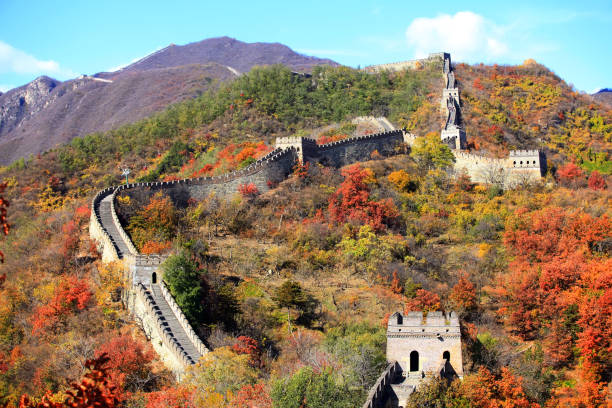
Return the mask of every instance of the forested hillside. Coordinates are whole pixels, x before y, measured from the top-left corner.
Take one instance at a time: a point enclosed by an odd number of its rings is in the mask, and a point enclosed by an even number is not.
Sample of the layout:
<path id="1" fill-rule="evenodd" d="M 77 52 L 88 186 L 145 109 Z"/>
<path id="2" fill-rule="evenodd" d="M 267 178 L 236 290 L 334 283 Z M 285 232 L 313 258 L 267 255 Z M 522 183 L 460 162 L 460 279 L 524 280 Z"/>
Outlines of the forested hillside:
<path id="1" fill-rule="evenodd" d="M 358 407 L 385 364 L 385 325 L 389 314 L 397 310 L 458 310 L 462 323 L 466 379 L 449 385 L 433 382 L 414 394 L 414 407 L 432 400 L 449 407 L 605 406 L 610 372 L 612 289 L 610 185 L 612 133 L 612 111 L 571 89 L 543 66 L 530 63 L 514 67 L 457 65 L 456 71 L 461 89 L 463 121 L 473 151 L 502 156 L 511 148 L 541 148 L 547 152 L 550 172 L 539 184 L 508 190 L 495 185 L 480 185 L 449 171 L 453 154 L 439 142 L 441 67 L 434 64 L 401 73 L 370 74 L 344 67 L 313 67 L 312 78 L 294 74 L 282 66 L 258 68 L 195 99 L 178 104 L 149 119 L 111 131 L 74 139 L 70 144 L 0 170 L 1 196 L 8 200 L 8 234 L 0 239 L 4 260 L 0 267 L 0 403 L 17 406 L 22 393 L 39 400 L 47 391 L 54 402 L 63 400 L 71 382 L 79 381 L 88 370 L 84 361 L 105 354 L 111 358 L 103 364 L 114 397 L 127 407 Z M 88 234 L 89 204 L 97 190 L 123 182 L 120 168 L 130 167 L 132 178 L 149 181 L 218 174 L 245 167 L 270 150 L 275 136 L 316 135 L 323 142 L 365 131 L 349 122 L 355 115 L 383 115 L 424 139 L 414 149 L 392 158 L 380 158 L 339 169 L 312 165 L 298 166 L 291 177 L 266 194 L 244 185 L 228 203 L 214 196 L 176 208 L 166 195 L 116 198 L 125 227 L 141 252 L 173 254 L 162 268 L 170 289 L 203 340 L 213 350 L 177 384 L 157 358 L 137 324 L 130 320 L 120 301 L 124 275 L 120 264 L 102 264 Z"/>

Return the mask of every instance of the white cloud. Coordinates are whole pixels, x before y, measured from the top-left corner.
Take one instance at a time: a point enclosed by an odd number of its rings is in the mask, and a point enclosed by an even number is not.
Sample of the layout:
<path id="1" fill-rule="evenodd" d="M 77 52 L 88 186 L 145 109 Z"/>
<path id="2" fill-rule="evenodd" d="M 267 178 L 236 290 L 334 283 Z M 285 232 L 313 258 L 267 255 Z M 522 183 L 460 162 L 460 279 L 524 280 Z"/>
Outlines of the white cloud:
<path id="1" fill-rule="evenodd" d="M 497 25 L 478 14 L 468 11 L 462 11 L 453 15 L 443 14 L 433 18 L 417 18 L 413 20 L 406 30 L 406 36 L 409 45 L 414 48 L 415 58 L 422 58 L 433 52 L 450 52 L 455 60 L 467 61 L 482 60 L 487 57 L 494 58 L 508 55 L 509 48 L 504 38 L 505 28 Z"/>
<path id="2" fill-rule="evenodd" d="M 77 75 L 70 70 L 64 69 L 55 61 L 51 60 L 44 61 L 15 48 L 0 40 L 0 73 L 33 74 L 39 74 L 58 75 L 62 77 L 69 77 Z"/>

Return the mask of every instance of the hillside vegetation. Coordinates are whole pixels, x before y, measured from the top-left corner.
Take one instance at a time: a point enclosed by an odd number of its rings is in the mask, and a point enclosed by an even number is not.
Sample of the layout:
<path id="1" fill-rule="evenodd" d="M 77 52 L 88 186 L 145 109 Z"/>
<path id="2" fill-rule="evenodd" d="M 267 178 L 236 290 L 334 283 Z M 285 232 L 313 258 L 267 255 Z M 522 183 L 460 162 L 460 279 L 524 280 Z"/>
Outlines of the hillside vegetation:
<path id="1" fill-rule="evenodd" d="M 452 157 L 433 132 L 440 131 L 441 67 L 433 65 L 415 72 L 373 75 L 342 67 L 315 67 L 311 78 L 295 74 L 280 66 L 257 68 L 234 81 L 138 123 L 76 139 L 67 145 L 1 170 L 11 229 L 0 245 L 3 255 L 0 303 L 0 403 L 17 406 L 23 392 L 40 399 L 47 390 L 55 401 L 63 400 L 70 383 L 86 374 L 85 360 L 106 353 L 110 358 L 104 367 L 122 405 L 132 407 L 290 407 L 359 407 L 385 363 L 385 319 L 395 310 L 456 310 L 461 314 L 466 378 L 449 386 L 433 382 L 414 395 L 415 407 L 433 399 L 448 407 L 605 406 L 610 367 L 611 288 L 609 162 L 612 112 L 576 93 L 546 69 L 534 64 L 517 67 L 458 66 L 465 125 L 473 150 L 500 155 L 513 148 L 545 148 L 553 170 L 541 184 L 505 191 L 494 185 L 476 185 L 464 176 L 455 177 L 446 169 Z M 164 266 L 164 276 L 189 319 L 213 351 L 177 385 L 158 360 L 144 336 L 121 306 L 122 268 L 117 264 L 102 264 L 87 231 L 90 200 L 98 189 L 122 182 L 120 168 L 129 167 L 137 180 L 160 180 L 221 173 L 244 167 L 266 153 L 277 136 L 309 135 L 327 125 L 338 124 L 314 133 L 335 141 L 357 130 L 348 122 L 353 116 L 383 115 L 427 140 L 408 154 L 335 169 L 313 165 L 297 167 L 293 176 L 265 195 L 244 185 L 228 202 L 214 196 L 176 208 L 164 194 L 117 199 L 126 229 L 142 252 L 174 254 Z"/>

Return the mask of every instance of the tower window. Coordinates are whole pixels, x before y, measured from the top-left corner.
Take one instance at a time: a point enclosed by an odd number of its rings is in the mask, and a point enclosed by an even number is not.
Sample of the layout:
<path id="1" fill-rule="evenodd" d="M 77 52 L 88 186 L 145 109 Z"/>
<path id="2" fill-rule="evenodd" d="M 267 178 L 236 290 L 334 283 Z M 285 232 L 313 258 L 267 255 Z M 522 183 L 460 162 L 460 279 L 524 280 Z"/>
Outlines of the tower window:
<path id="1" fill-rule="evenodd" d="M 151 278 L 151 280 L 152 284 L 156 284 L 157 282 L 157 277 L 156 272 L 153 272 Z"/>
<path id="2" fill-rule="evenodd" d="M 419 371 L 419 353 L 416 351 L 412 351 L 410 354 L 410 371 L 412 372 Z"/>

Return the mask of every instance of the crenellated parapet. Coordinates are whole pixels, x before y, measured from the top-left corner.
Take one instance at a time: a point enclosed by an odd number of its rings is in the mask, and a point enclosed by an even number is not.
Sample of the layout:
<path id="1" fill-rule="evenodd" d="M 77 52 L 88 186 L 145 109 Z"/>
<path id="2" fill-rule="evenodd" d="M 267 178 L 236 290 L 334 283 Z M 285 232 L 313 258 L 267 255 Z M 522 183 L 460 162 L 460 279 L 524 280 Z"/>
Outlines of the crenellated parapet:
<path id="1" fill-rule="evenodd" d="M 171 370 L 178 376 L 184 371 L 184 368 L 197 362 L 188 354 L 178 338 L 174 334 L 167 323 L 167 320 L 151 292 L 143 284 L 139 284 L 133 286 L 134 298 L 131 309 L 140 320 L 144 330 L 148 337 L 152 340 L 158 340 L 152 342 L 153 346 Z M 161 346 L 158 342 L 162 342 Z"/>
<path id="2" fill-rule="evenodd" d="M 387 366 L 383 372 L 378 378 L 373 386 L 371 387 L 366 400 L 362 408 L 377 408 L 383 406 L 390 393 L 391 384 L 397 380 L 397 377 L 401 375 L 401 369 L 399 365 L 396 361 L 392 361 Z"/>

